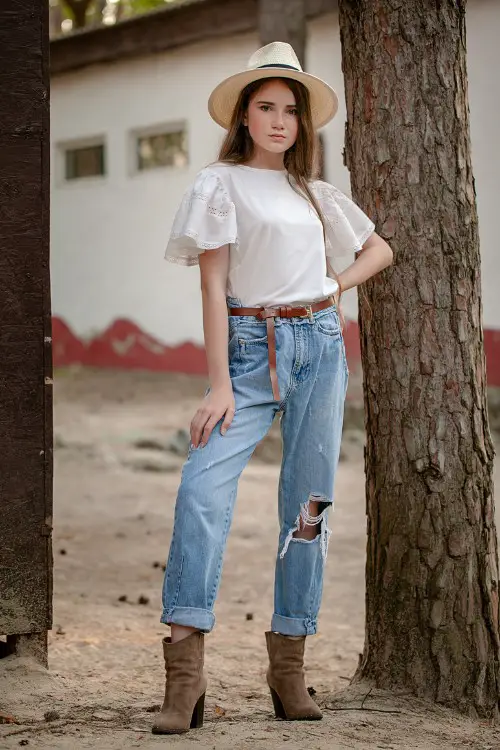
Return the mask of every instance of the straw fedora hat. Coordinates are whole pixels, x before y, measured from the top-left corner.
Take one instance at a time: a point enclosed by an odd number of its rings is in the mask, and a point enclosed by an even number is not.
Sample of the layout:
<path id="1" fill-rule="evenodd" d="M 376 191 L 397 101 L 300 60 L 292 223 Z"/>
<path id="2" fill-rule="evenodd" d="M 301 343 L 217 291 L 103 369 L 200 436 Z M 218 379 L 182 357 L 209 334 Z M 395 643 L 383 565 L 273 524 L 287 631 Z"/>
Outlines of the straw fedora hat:
<path id="1" fill-rule="evenodd" d="M 320 128 L 333 118 L 338 108 L 338 98 L 334 90 L 323 80 L 303 71 L 293 48 L 287 43 L 275 41 L 257 50 L 249 59 L 246 70 L 237 73 L 223 80 L 212 92 L 208 101 L 208 109 L 211 117 L 221 126 L 225 129 L 229 128 L 232 115 L 240 93 L 245 86 L 254 81 L 261 79 L 275 77 L 291 78 L 303 84 L 309 90 L 313 127 Z"/>

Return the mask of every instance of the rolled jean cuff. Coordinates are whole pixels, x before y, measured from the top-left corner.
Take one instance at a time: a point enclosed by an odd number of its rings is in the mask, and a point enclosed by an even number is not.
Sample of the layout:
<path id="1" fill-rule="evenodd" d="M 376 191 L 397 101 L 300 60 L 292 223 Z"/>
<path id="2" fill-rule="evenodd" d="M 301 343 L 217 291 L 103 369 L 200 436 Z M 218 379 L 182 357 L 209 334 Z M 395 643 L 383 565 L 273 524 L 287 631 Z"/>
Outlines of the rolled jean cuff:
<path id="1" fill-rule="evenodd" d="M 211 631 L 215 624 L 215 616 L 211 611 L 199 608 L 183 607 L 174 607 L 170 609 L 164 609 L 161 616 L 160 621 L 165 624 L 176 624 L 188 627 L 194 627 L 202 632 L 207 633 Z"/>
<path id="2" fill-rule="evenodd" d="M 317 633 L 317 618 L 308 617 L 304 619 L 292 618 L 287 617 L 274 613 L 272 617 L 271 626 L 272 631 L 283 635 L 296 636 L 312 635 Z"/>

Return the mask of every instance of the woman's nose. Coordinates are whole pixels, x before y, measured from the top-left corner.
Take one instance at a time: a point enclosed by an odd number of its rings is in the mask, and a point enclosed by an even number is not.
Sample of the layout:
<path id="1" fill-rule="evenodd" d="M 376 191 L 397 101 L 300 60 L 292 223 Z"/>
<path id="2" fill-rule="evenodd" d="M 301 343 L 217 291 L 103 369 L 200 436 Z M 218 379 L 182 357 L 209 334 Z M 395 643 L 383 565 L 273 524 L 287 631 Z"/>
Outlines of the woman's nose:
<path id="1" fill-rule="evenodd" d="M 282 113 L 278 112 L 275 112 L 275 115 L 273 121 L 273 125 L 276 127 L 282 128 L 283 126 L 283 117 Z"/>

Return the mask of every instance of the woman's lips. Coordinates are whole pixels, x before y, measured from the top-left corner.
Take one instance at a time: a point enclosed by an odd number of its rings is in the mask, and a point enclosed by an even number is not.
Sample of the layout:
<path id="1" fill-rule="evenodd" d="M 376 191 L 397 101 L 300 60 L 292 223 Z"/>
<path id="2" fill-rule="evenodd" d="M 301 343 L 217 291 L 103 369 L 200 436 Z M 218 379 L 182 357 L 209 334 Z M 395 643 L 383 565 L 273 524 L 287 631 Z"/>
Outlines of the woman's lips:
<path id="1" fill-rule="evenodd" d="M 269 137 L 275 140 L 285 140 L 285 136 L 279 135 L 272 135 Z"/>

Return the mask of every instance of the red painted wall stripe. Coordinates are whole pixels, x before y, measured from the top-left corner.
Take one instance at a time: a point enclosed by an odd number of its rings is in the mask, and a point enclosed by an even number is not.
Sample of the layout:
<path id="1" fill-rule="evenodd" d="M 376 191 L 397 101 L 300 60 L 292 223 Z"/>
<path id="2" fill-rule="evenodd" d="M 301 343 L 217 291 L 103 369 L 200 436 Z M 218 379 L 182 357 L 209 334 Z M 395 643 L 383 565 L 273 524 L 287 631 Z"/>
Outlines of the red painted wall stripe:
<path id="1" fill-rule="evenodd" d="M 81 341 L 59 317 L 53 317 L 53 359 L 55 368 L 79 363 L 86 366 L 140 369 L 158 371 L 184 372 L 190 374 L 207 374 L 207 368 L 204 348 L 191 343 L 186 343 L 173 347 L 166 346 L 142 330 L 132 322 L 124 319 L 115 320 L 104 332 L 87 342 Z M 500 330 L 484 330 L 484 343 L 486 355 L 488 385 L 500 387 Z M 357 372 L 360 368 L 360 346 L 357 322 L 347 321 L 344 336 L 350 372 Z"/>

